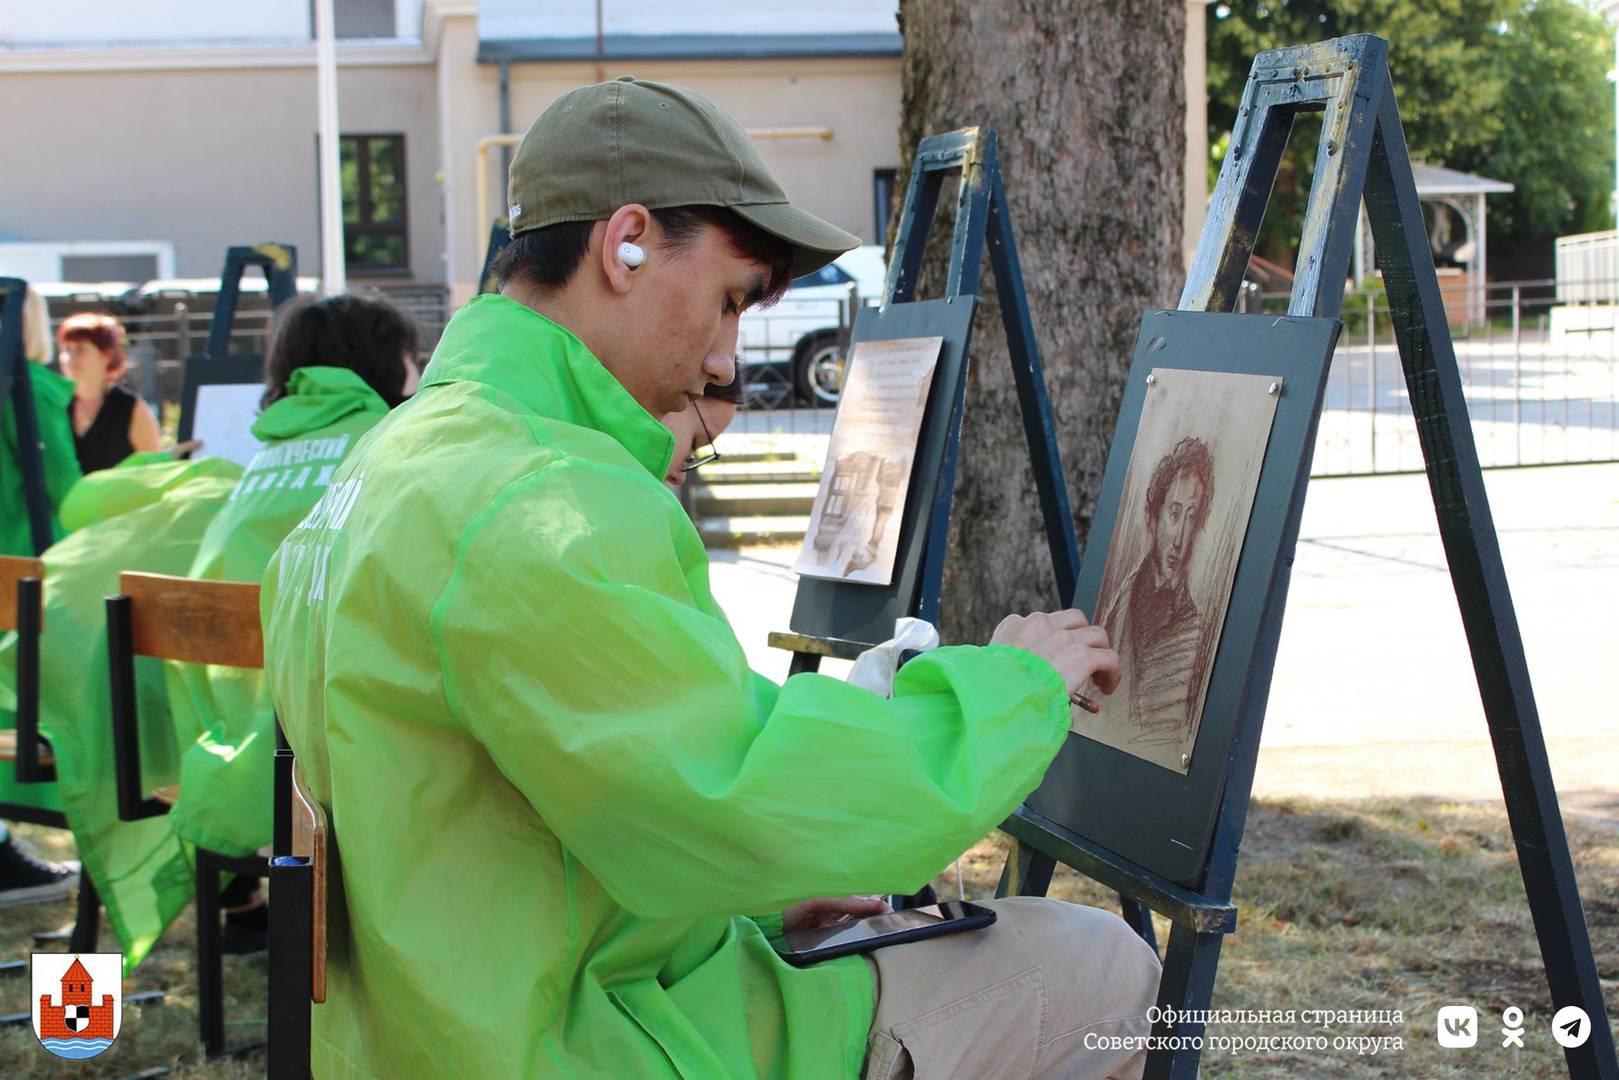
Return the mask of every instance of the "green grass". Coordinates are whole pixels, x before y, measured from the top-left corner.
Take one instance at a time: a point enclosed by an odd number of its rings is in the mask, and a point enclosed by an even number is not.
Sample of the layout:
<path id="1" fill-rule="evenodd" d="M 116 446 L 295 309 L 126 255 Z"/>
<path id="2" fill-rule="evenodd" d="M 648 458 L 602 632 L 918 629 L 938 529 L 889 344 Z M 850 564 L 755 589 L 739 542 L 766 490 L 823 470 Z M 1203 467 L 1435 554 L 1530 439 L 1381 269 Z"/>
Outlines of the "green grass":
<path id="1" fill-rule="evenodd" d="M 1497 807 L 1424 801 L 1257 802 L 1250 813 L 1235 895 L 1240 911 L 1238 932 L 1225 940 L 1214 1007 L 1233 1009 L 1400 1009 L 1404 1024 L 1210 1028 L 1210 1034 L 1398 1036 L 1404 1048 L 1375 1055 L 1205 1054 L 1203 1075 L 1211 1078 L 1380 1077 L 1565 1077 L 1562 1054 L 1549 1037 L 1550 1003 L 1503 809 Z M 0 1077 L 121 1077 L 158 1064 L 179 1065 L 178 1076 L 219 1080 L 263 1076 L 262 1055 L 201 1064 L 196 1025 L 194 926 L 189 914 L 178 922 L 126 984 L 126 993 L 165 988 L 166 1003 L 126 1009 L 122 1034 L 107 1054 L 82 1064 L 56 1059 L 40 1048 L 25 1025 L 0 1029 Z M 1610 1016 L 1619 1011 L 1619 832 L 1571 823 L 1569 835 Z M 228 1033 L 232 1043 L 263 1038 L 265 967 L 261 958 L 226 958 Z M 32 931 L 68 925 L 74 913 L 67 901 L 5 910 L 0 916 L 0 959 L 26 956 Z M 1480 1010 L 1481 1043 L 1470 1051 L 1439 1048 L 1433 1031 L 1437 1007 L 1450 1003 L 1471 1003 Z M 962 860 L 969 896 L 991 896 L 1004 859 L 1005 838 L 997 834 L 976 845 Z M 1115 897 L 1063 868 L 1053 882 L 1053 896 L 1112 908 Z M 1524 1050 L 1500 1049 L 1500 1010 L 1515 1003 L 1527 1013 Z M 17 830 L 54 858 L 71 857 L 70 841 L 59 833 L 24 826 Z M 28 1008 L 27 977 L 0 979 L 0 1012 Z M 935 883 L 941 895 L 955 895 L 955 874 L 948 870 Z M 1168 938 L 1168 925 L 1157 919 L 1160 942 Z M 114 947 L 104 929 L 102 948 Z"/>

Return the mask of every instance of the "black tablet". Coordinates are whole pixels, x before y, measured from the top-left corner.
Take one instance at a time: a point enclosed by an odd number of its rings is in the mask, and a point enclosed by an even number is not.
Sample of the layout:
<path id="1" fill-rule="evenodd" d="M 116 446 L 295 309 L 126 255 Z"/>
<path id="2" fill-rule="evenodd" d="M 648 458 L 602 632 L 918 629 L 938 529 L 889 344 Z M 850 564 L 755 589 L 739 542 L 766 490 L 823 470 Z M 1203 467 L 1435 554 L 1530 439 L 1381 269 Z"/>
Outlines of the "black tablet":
<path id="1" fill-rule="evenodd" d="M 796 966 L 806 966 L 822 960 L 871 951 L 880 948 L 986 927 L 996 922 L 994 910 L 963 901 L 947 901 L 934 906 L 907 909 L 866 918 L 788 932 L 781 954 L 787 962 Z"/>

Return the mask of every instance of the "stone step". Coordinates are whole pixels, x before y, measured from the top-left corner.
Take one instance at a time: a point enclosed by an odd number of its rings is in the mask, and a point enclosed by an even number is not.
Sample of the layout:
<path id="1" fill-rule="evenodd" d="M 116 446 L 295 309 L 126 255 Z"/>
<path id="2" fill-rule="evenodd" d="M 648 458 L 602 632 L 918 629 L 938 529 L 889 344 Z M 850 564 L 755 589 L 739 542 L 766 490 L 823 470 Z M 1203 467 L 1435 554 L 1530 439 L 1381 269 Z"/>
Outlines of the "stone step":
<path id="1" fill-rule="evenodd" d="M 712 464 L 717 468 L 722 462 L 738 464 L 749 464 L 783 462 L 795 461 L 794 451 L 785 449 L 755 449 L 733 450 L 727 448 L 723 452 L 723 459 Z"/>
<path id="2" fill-rule="evenodd" d="M 699 532 L 706 546 L 728 548 L 777 543 L 800 543 L 809 525 L 809 516 L 784 516 L 705 517 L 700 519 Z"/>
<path id="3" fill-rule="evenodd" d="M 762 461 L 736 461 L 728 454 L 718 460 L 703 466 L 696 476 L 702 486 L 717 486 L 735 484 L 800 483 L 805 482 L 818 483 L 822 469 L 821 464 L 794 458 Z"/>
<path id="4" fill-rule="evenodd" d="M 809 516 L 819 486 L 816 481 L 788 483 L 729 483 L 716 486 L 699 486 L 694 493 L 696 510 L 699 517 Z"/>

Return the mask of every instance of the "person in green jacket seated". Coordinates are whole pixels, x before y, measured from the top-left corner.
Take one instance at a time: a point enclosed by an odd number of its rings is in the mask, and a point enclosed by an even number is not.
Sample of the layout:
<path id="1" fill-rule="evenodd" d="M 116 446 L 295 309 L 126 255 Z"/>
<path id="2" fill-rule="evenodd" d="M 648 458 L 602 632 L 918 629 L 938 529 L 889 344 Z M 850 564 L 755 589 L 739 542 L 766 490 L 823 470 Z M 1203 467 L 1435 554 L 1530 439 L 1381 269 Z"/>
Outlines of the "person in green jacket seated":
<path id="1" fill-rule="evenodd" d="M 74 395 L 74 382 L 47 367 L 53 354 L 46 306 L 40 294 L 29 287 L 24 300 L 21 324 L 26 373 L 29 380 L 42 466 L 42 478 L 48 505 L 51 542 L 64 536 L 57 510 L 80 474 L 69 411 Z M 17 430 L 12 401 L 0 401 L 0 555 L 33 557 L 39 553 L 33 544 L 20 464 Z"/>
<path id="2" fill-rule="evenodd" d="M 25 293 L 20 326 L 26 375 L 29 380 L 48 518 L 45 526 L 46 546 L 65 535 L 59 519 L 59 507 L 80 475 L 68 410 L 74 395 L 74 383 L 48 368 L 53 353 L 47 308 L 42 296 L 30 286 Z M 26 499 L 13 401 L 0 400 L 0 556 L 31 557 L 38 554 Z M 41 859 L 17 841 L 0 821 L 0 907 L 55 900 L 67 895 L 77 873 L 74 867 Z"/>
<path id="3" fill-rule="evenodd" d="M 327 1003 L 313 1010 L 314 1074 L 337 1077 L 499 1076 L 605 1078 L 1087 1077 L 1140 1075 L 1141 1053 L 1108 1048 L 1147 1034 L 1160 969 L 1156 955 L 1116 914 L 1032 897 L 996 901 L 993 928 L 794 968 L 772 946 L 785 929 L 882 909 L 872 894 L 912 893 L 1004 819 L 1037 784 L 1070 732 L 1069 694 L 1089 678 L 1111 691 L 1119 671 L 1105 634 L 1073 611 L 1007 617 L 988 645 L 935 648 L 902 667 L 890 698 L 814 673 L 776 683 L 755 674 L 709 589 L 706 551 L 664 479 L 676 440 L 656 419 L 734 377 L 738 316 L 857 242 L 790 203 L 741 126 L 711 103 L 682 88 L 625 78 L 563 93 L 530 128 L 510 167 L 511 242 L 495 267 L 500 293 L 475 297 L 450 320 L 414 398 L 382 421 L 339 467 L 326 494 L 281 546 L 263 577 L 267 674 L 281 722 L 314 795 L 327 807 L 337 871 L 329 881 Z"/>
<path id="4" fill-rule="evenodd" d="M 65 811 L 80 861 L 96 887 L 129 968 L 137 964 L 194 894 L 189 863 L 166 815 L 133 822 L 118 819 L 110 726 L 105 598 L 117 592 L 121 571 L 182 574 L 190 567 L 207 525 L 225 504 L 241 475 L 241 467 L 218 457 L 179 462 L 165 451 L 132 455 L 117 466 L 91 473 L 74 486 L 61 506 L 62 523 L 70 533 L 44 552 L 44 618 L 40 654 L 40 733 L 52 746 L 58 780 L 53 784 L 16 785 L 10 769 L 0 769 L 0 799 Z M 177 764 L 162 662 L 138 658 L 135 668 L 143 780 L 152 789 L 176 782 Z M 17 637 L 14 633 L 0 638 L 0 728 L 13 726 Z"/>
<path id="5" fill-rule="evenodd" d="M 258 582 L 275 548 L 325 492 L 335 466 L 384 415 L 415 392 L 418 331 L 411 319 L 384 298 L 347 295 L 299 298 L 277 312 L 267 356 L 264 407 L 251 429 L 263 446 L 250 462 L 225 506 L 206 529 L 186 576 L 205 579 Z M 177 745 L 181 748 L 179 796 L 170 815 L 179 837 L 188 844 L 234 856 L 249 856 L 272 840 L 274 714 L 261 672 L 169 663 L 169 701 Z M 226 952 L 256 951 L 265 947 L 265 914 L 255 878 L 236 878 L 224 890 Z"/>

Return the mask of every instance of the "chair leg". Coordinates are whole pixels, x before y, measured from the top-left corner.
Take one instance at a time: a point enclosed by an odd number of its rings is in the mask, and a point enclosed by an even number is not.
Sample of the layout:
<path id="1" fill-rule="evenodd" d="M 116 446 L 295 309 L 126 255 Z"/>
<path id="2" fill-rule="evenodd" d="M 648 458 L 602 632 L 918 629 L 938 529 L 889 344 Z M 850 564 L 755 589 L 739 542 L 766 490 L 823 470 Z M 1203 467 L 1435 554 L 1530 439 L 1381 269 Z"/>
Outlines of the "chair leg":
<path id="1" fill-rule="evenodd" d="M 199 1023 L 205 1058 L 222 1053 L 225 1047 L 223 1007 L 223 971 L 220 933 L 219 872 L 209 852 L 198 847 L 196 851 L 196 907 Z"/>
<path id="2" fill-rule="evenodd" d="M 311 1048 L 311 989 L 312 967 L 311 941 L 313 928 L 312 871 L 308 861 L 287 856 L 273 861 L 269 869 L 272 900 L 269 916 L 270 925 L 267 1070 L 270 1080 L 309 1080 Z"/>
<path id="3" fill-rule="evenodd" d="M 93 953 L 98 949 L 100 903 L 99 895 L 90 876 L 81 864 L 78 889 L 76 921 L 69 940 L 69 950 L 78 953 Z"/>

